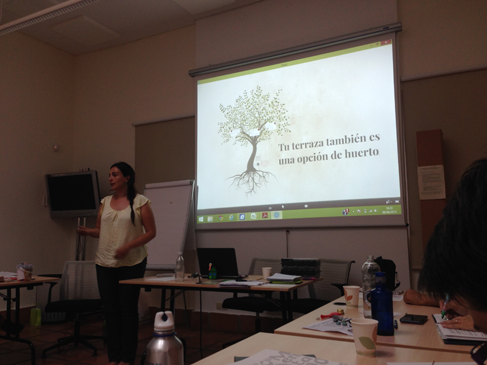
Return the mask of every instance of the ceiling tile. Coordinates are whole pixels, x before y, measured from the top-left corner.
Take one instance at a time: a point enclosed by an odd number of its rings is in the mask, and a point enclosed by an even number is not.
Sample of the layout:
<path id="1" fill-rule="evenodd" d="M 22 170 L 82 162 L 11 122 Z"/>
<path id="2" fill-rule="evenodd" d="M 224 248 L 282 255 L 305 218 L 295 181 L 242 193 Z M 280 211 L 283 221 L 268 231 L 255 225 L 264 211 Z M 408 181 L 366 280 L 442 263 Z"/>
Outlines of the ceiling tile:
<path id="1" fill-rule="evenodd" d="M 83 15 L 51 27 L 52 30 L 76 41 L 89 46 L 103 43 L 120 37 L 120 35 L 112 30 Z"/>

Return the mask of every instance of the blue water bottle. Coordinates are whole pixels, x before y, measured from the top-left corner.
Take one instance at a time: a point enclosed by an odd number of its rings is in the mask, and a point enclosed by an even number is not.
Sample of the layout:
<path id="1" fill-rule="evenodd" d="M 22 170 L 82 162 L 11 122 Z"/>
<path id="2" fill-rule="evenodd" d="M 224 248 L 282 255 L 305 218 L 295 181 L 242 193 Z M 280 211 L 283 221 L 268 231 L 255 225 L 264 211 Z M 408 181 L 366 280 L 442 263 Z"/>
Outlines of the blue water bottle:
<path id="1" fill-rule="evenodd" d="M 371 298 L 371 302 L 372 318 L 378 320 L 378 328 L 377 335 L 390 336 L 394 335 L 394 325 L 393 302 L 393 293 L 386 286 L 386 278 L 384 272 L 376 272 L 376 286 L 374 290 L 372 290 L 370 294 Z"/>

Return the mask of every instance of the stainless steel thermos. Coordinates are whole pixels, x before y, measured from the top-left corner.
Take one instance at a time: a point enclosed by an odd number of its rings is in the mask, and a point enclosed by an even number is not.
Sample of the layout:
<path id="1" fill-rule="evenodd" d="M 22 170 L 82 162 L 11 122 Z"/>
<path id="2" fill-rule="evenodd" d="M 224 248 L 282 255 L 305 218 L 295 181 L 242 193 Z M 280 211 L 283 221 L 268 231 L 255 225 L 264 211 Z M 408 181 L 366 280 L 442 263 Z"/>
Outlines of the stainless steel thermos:
<path id="1" fill-rule="evenodd" d="M 145 365 L 184 365 L 184 357 L 183 344 L 176 336 L 174 329 L 174 322 L 173 313 L 169 312 L 158 312 L 155 317 L 154 324 L 154 333 L 153 338 L 149 343 L 146 349 Z"/>

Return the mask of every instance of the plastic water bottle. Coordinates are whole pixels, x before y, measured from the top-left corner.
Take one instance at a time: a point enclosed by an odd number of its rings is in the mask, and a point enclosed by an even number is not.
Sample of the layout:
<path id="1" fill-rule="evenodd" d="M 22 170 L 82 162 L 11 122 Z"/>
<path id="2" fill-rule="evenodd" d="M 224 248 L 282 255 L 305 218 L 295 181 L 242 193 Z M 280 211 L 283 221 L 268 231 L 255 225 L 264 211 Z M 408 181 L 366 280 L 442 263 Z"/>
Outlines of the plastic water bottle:
<path id="1" fill-rule="evenodd" d="M 176 281 L 183 281 L 184 277 L 185 271 L 184 259 L 182 255 L 182 252 L 179 252 L 178 255 L 176 262 L 175 273 L 175 277 Z"/>
<path id="2" fill-rule="evenodd" d="M 184 350 L 182 342 L 177 338 L 174 329 L 174 320 L 171 312 L 158 312 L 155 317 L 154 324 L 154 334 L 152 339 L 147 346 L 144 364 L 147 365 L 184 365 Z"/>
<path id="3" fill-rule="evenodd" d="M 212 266 L 209 271 L 208 279 L 209 278 L 211 280 L 216 280 L 217 278 L 217 271 L 215 267 L 213 266 Z"/>
<path id="4" fill-rule="evenodd" d="M 386 286 L 386 278 L 384 272 L 376 272 L 376 286 L 374 290 L 372 290 L 370 294 L 371 300 L 372 318 L 378 320 L 378 328 L 377 335 L 390 336 L 394 335 L 394 325 L 393 302 L 393 293 Z"/>
<path id="5" fill-rule="evenodd" d="M 372 318 L 371 308 L 370 303 L 370 293 L 375 287 L 375 273 L 380 271 L 380 267 L 374 260 L 374 256 L 369 255 L 367 260 L 362 266 L 362 277 L 363 283 L 362 287 L 364 318 Z"/>

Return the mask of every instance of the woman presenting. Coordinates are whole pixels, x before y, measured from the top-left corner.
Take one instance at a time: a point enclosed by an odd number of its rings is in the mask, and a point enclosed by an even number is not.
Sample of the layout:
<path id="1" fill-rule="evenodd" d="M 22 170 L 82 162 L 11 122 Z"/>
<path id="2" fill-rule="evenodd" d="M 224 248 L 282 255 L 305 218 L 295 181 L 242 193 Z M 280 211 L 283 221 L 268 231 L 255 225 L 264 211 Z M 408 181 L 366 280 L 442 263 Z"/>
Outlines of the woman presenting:
<path id="1" fill-rule="evenodd" d="M 138 303 L 140 288 L 130 285 L 119 285 L 120 280 L 143 278 L 147 261 L 147 251 L 146 244 L 156 236 L 156 230 L 154 218 L 150 205 L 150 201 L 144 196 L 137 193 L 135 189 L 135 173 L 132 167 L 124 162 L 118 162 L 111 166 L 109 173 L 109 181 L 111 189 L 115 193 L 102 199 L 97 218 L 96 227 L 91 229 L 81 226 L 77 229 L 79 234 L 99 238 L 99 243 L 95 258 L 99 291 L 103 303 L 106 318 L 107 340 L 107 352 L 110 365 L 121 364 L 133 364 L 136 353 L 138 337 Z"/>

